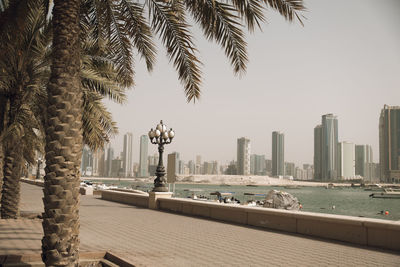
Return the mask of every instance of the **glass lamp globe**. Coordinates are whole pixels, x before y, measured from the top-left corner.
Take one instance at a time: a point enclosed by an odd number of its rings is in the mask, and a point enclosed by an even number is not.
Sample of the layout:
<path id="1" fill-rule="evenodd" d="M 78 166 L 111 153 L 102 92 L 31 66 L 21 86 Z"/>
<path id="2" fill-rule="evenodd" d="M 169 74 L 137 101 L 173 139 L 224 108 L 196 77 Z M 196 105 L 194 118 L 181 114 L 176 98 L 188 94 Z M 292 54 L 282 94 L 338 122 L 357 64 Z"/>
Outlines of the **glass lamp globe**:
<path id="1" fill-rule="evenodd" d="M 163 139 L 165 139 L 165 140 L 169 138 L 169 136 L 167 132 L 164 132 L 163 135 Z"/>
<path id="2" fill-rule="evenodd" d="M 162 125 L 161 133 L 162 131 L 162 133 L 166 132 L 167 128 L 165 125 Z"/>
<path id="3" fill-rule="evenodd" d="M 155 130 L 155 136 L 158 137 L 162 134 L 161 133 L 160 130 L 156 129 L 158 130 Z"/>
<path id="4" fill-rule="evenodd" d="M 173 139 L 171 138 L 173 138 L 175 134 L 173 130 L 171 128 L 170 131 L 168 133 L 169 138 Z"/>
<path id="5" fill-rule="evenodd" d="M 162 126 L 164 126 L 162 124 L 158 124 L 156 127 L 156 129 L 160 131 L 161 132 L 163 128 Z"/>
<path id="6" fill-rule="evenodd" d="M 154 130 L 152 129 L 151 129 L 148 134 L 148 135 L 150 139 L 154 138 L 155 134 Z"/>

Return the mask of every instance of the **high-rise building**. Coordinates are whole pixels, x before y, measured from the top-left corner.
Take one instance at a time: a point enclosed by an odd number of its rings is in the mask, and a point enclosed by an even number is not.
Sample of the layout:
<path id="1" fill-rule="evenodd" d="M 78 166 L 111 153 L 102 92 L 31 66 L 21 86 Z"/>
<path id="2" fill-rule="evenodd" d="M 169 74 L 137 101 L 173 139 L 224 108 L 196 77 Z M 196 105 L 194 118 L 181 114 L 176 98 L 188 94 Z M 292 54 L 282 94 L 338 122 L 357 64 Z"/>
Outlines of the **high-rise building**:
<path id="1" fill-rule="evenodd" d="M 332 114 L 327 114 L 322 116 L 322 161 L 322 180 L 335 180 L 338 176 L 338 155 L 337 151 L 338 147 L 338 122 L 337 117 Z"/>
<path id="2" fill-rule="evenodd" d="M 122 155 L 123 169 L 124 174 L 122 175 L 125 177 L 133 177 L 133 137 L 132 133 L 127 132 L 124 136 L 123 147 Z"/>
<path id="3" fill-rule="evenodd" d="M 265 175 L 266 173 L 266 166 L 265 155 L 260 155 L 252 154 L 250 157 L 250 173 L 253 175 Z"/>
<path id="4" fill-rule="evenodd" d="M 81 172 L 82 176 L 92 176 L 93 157 L 93 154 L 90 148 L 86 146 L 84 146 L 82 152 L 81 168 Z"/>
<path id="5" fill-rule="evenodd" d="M 237 174 L 240 175 L 250 175 L 250 140 L 244 137 L 237 139 Z"/>
<path id="6" fill-rule="evenodd" d="M 338 178 L 343 180 L 347 180 L 354 179 L 355 177 L 355 147 L 354 143 L 346 142 L 339 142 L 338 145 L 337 154 L 338 152 Z"/>
<path id="7" fill-rule="evenodd" d="M 385 105 L 381 111 L 379 123 L 379 153 L 380 169 L 381 175 L 380 179 L 388 183 L 396 182 L 400 182 L 400 106 L 391 106 Z"/>
<path id="8" fill-rule="evenodd" d="M 338 176 L 338 155 L 337 151 L 338 147 L 338 122 L 337 117 L 332 114 L 326 114 L 322 116 L 322 124 L 315 127 L 314 130 L 314 170 L 315 168 L 314 177 L 316 180 L 327 181 L 336 179 Z"/>
<path id="9" fill-rule="evenodd" d="M 314 179 L 317 180 L 322 180 L 322 128 L 323 130 L 322 125 L 317 125 L 314 129 Z"/>
<path id="10" fill-rule="evenodd" d="M 374 177 L 372 162 L 373 164 L 373 158 L 372 149 L 370 145 L 356 145 L 355 148 L 355 174 L 358 175 L 362 176 L 366 182 L 373 182 L 373 175 Z"/>
<path id="11" fill-rule="evenodd" d="M 111 177 L 112 171 L 112 161 L 114 158 L 114 151 L 110 144 L 107 150 L 107 154 L 106 165 L 105 172 L 107 177 Z"/>
<path id="12" fill-rule="evenodd" d="M 148 147 L 149 139 L 147 135 L 142 135 L 140 138 L 140 150 L 139 169 L 139 177 L 146 177 L 149 175 L 148 172 Z"/>
<path id="13" fill-rule="evenodd" d="M 276 131 L 275 130 L 272 134 L 272 176 L 281 176 L 285 175 L 284 154 L 284 134 L 280 132 Z"/>
<path id="14" fill-rule="evenodd" d="M 105 153 L 104 148 L 100 148 L 94 153 L 93 154 L 93 160 L 92 175 L 95 176 L 105 176 L 104 172 L 105 166 Z"/>
<path id="15" fill-rule="evenodd" d="M 188 162 L 189 174 L 195 174 L 195 166 L 196 166 L 193 160 L 191 160 Z"/>

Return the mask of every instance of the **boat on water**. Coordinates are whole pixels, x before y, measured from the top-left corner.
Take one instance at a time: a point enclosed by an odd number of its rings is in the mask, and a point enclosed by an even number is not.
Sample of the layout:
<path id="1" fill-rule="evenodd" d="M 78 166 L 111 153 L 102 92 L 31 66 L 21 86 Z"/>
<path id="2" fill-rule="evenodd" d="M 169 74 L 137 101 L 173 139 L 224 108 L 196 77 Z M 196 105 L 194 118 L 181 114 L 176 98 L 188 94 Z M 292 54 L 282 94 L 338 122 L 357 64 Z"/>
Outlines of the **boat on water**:
<path id="1" fill-rule="evenodd" d="M 327 189 L 331 189 L 335 188 L 335 185 L 332 183 L 330 183 L 324 187 Z"/>
<path id="2" fill-rule="evenodd" d="M 382 192 L 384 191 L 384 188 L 379 184 L 369 184 L 371 185 L 366 185 L 364 189 L 364 191 Z"/>
<path id="3" fill-rule="evenodd" d="M 248 184 L 245 186 L 252 187 L 258 187 L 258 185 L 254 184 Z"/>
<path id="4" fill-rule="evenodd" d="M 381 198 L 396 199 L 400 199 L 400 190 L 396 189 L 389 188 L 385 188 L 384 191 L 385 192 L 378 193 L 374 193 L 370 195 L 370 197 L 375 198 Z"/>

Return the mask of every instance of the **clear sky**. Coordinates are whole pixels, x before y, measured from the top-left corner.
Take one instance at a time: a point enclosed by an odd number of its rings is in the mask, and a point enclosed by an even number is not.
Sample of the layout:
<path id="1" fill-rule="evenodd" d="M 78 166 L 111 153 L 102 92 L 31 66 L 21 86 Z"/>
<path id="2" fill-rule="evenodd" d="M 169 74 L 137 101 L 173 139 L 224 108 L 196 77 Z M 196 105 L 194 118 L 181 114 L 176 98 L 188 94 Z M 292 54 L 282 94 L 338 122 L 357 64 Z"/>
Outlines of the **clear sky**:
<path id="1" fill-rule="evenodd" d="M 121 133 L 112 143 L 118 153 L 122 147 L 122 135 L 126 132 L 134 132 L 134 162 L 139 160 L 139 136 L 145 134 L 161 120 L 176 131 L 176 136 L 172 144 L 166 146 L 166 154 L 177 150 L 185 161 L 195 159 L 196 155 L 201 155 L 203 161 L 214 160 L 225 163 L 236 158 L 237 138 L 244 136 L 251 140 L 251 153 L 262 154 L 271 159 L 271 132 L 277 130 L 285 133 L 285 161 L 298 163 L 313 163 L 313 128 L 321 122 L 321 114 L 332 113 L 338 116 L 339 140 L 372 145 L 375 162 L 379 161 L 378 132 L 378 122 L 380 111 L 384 104 L 400 105 L 400 1 L 394 0 L 335 0 L 309 0 L 305 2 L 308 11 L 303 14 L 307 17 L 302 28 L 299 23 L 289 23 L 272 11 L 267 12 L 268 22 L 262 26 L 262 30 L 248 36 L 249 63 L 246 75 L 240 78 L 234 75 L 228 60 L 219 46 L 204 39 L 198 28 L 194 28 L 195 38 L 203 65 L 202 98 L 195 104 L 186 102 L 183 86 L 179 83 L 176 72 L 166 58 L 164 48 L 158 45 L 157 63 L 153 72 L 149 74 L 140 58 L 136 57 L 136 86 L 128 92 L 128 103 L 122 106 L 107 102 Z M 156 152 L 155 145 L 149 144 L 149 155 Z"/>

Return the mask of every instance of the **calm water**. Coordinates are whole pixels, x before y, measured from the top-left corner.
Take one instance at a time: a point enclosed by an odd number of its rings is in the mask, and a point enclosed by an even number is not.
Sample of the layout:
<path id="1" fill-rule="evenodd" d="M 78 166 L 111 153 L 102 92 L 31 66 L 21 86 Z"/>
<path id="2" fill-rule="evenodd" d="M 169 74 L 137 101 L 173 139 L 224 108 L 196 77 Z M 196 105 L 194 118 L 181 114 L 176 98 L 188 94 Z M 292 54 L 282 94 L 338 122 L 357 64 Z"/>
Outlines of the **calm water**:
<path id="1" fill-rule="evenodd" d="M 297 189 L 287 189 L 283 187 L 275 186 L 261 186 L 253 187 L 233 185 L 231 186 L 225 186 L 198 184 L 176 184 L 176 197 L 188 197 L 193 193 L 185 190 L 196 190 L 196 194 L 208 196 L 210 192 L 220 191 L 221 192 L 232 192 L 234 196 L 242 202 L 251 199 L 260 200 L 265 197 L 256 197 L 244 196 L 244 192 L 253 193 L 267 193 L 269 190 L 274 189 L 288 192 L 297 197 L 303 207 L 303 211 L 356 216 L 393 220 L 400 220 L 400 199 L 388 199 L 370 198 L 369 195 L 376 192 L 366 191 L 360 188 L 356 188 L 326 189 L 322 187 L 301 187 Z M 136 183 L 127 181 L 114 181 L 100 180 L 106 184 L 112 184 L 124 187 L 139 186 L 138 189 L 146 191 L 151 189 L 153 185 L 151 184 Z M 384 215 L 378 214 L 382 211 L 389 211 L 389 215 Z M 331 208 L 335 205 L 335 209 Z"/>

